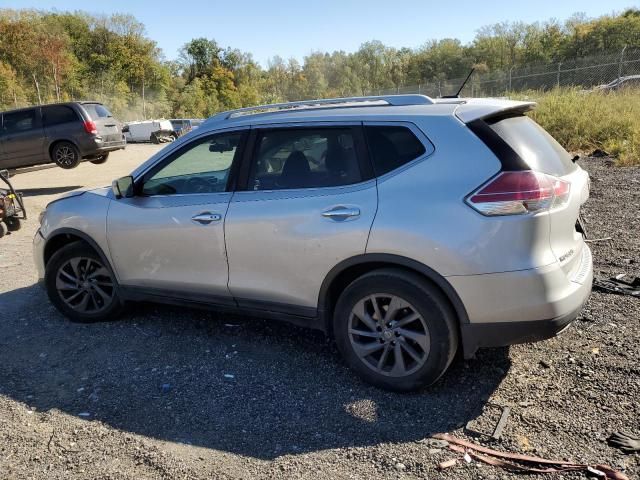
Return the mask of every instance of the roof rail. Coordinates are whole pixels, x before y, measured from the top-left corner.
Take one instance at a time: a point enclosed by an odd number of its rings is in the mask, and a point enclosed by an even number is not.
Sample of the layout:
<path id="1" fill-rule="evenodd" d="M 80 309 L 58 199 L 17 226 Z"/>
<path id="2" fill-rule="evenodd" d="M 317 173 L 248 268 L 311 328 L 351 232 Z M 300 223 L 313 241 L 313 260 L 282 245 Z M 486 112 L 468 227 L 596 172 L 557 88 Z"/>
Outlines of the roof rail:
<path id="1" fill-rule="evenodd" d="M 414 105 L 430 105 L 436 103 L 429 97 L 424 95 L 412 94 L 401 95 L 367 96 L 309 100 L 283 103 L 271 104 L 242 108 L 219 113 L 209 118 L 207 122 L 216 122 L 254 113 L 270 113 L 282 111 L 317 108 L 345 107 L 356 106 L 353 104 L 366 103 L 372 103 L 376 106 L 382 104 L 386 104 L 391 106 Z"/>

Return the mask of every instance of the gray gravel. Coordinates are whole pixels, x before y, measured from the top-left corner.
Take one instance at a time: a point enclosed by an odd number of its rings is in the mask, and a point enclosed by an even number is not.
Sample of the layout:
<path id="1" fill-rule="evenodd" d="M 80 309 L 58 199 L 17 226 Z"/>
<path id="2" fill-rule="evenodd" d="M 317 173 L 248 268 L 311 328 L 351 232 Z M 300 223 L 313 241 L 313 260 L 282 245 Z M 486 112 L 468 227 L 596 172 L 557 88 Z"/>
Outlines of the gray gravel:
<path id="1" fill-rule="evenodd" d="M 490 405 L 511 406 L 512 411 L 501 441 L 492 443 L 479 439 L 495 448 L 592 463 L 608 463 L 635 479 L 640 476 L 640 455 L 624 455 L 606 445 L 606 436 L 618 429 L 640 432 L 640 300 L 594 292 L 581 317 L 560 337 L 537 344 L 481 351 L 473 362 L 457 359 L 445 377 L 434 387 L 416 394 L 391 394 L 361 383 L 342 363 L 334 347 L 321 334 L 280 323 L 162 306 L 136 305 L 123 321 L 82 326 L 65 321 L 53 308 L 35 282 L 29 242 L 37 223 L 31 219 L 23 230 L 0 240 L 0 478 L 9 478 L 367 478 L 453 478 L 460 479 L 515 478 L 520 476 L 478 463 L 461 464 L 446 472 L 437 472 L 436 463 L 455 456 L 427 440 L 435 431 L 465 435 L 464 425 L 471 420 L 476 428 L 490 428 L 499 411 Z M 584 210 L 590 237 L 613 237 L 613 241 L 593 243 L 597 275 L 640 274 L 640 168 L 613 168 L 607 159 L 589 159 L 582 162 L 592 175 L 592 197 Z M 136 157 L 151 153 L 142 146 L 108 160 L 110 171 L 83 164 L 71 180 L 59 169 L 24 174 L 16 177 L 17 187 L 33 189 L 50 184 L 93 184 L 95 176 L 125 174 Z M 34 220 L 51 191 L 27 199 Z"/>

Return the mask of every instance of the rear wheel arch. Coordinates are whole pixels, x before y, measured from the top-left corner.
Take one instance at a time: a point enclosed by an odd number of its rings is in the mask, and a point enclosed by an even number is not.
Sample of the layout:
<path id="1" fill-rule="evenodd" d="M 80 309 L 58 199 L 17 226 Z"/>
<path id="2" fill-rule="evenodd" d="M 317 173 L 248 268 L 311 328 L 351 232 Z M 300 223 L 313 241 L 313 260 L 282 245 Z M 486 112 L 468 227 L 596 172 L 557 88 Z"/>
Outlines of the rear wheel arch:
<path id="1" fill-rule="evenodd" d="M 447 280 L 433 269 L 417 261 L 399 255 L 371 253 L 355 256 L 340 262 L 328 273 L 323 282 L 320 290 L 318 304 L 318 311 L 322 325 L 326 333 L 330 335 L 332 331 L 332 319 L 334 310 L 341 292 L 352 282 L 359 277 L 375 270 L 392 268 L 417 274 L 440 290 L 449 302 L 457 317 L 458 327 L 469 322 L 468 316 L 463 303 L 455 290 Z"/>
<path id="2" fill-rule="evenodd" d="M 73 140 L 68 138 L 56 138 L 56 139 L 50 142 L 47 150 L 50 158 L 52 162 L 56 162 L 55 161 L 52 157 L 53 151 L 56 145 L 63 142 L 70 143 L 73 145 L 80 151 L 79 145 L 78 145 L 76 141 Z"/>

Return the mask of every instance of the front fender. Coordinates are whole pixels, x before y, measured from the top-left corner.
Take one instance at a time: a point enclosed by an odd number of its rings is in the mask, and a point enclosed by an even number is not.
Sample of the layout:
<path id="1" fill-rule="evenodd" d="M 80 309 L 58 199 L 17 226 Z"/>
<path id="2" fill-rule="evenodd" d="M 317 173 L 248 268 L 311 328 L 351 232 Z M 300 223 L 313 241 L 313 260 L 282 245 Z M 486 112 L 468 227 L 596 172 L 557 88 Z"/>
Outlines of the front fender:
<path id="1" fill-rule="evenodd" d="M 86 241 L 94 248 L 108 265 L 113 265 L 108 245 L 106 228 L 108 211 L 111 199 L 106 196 L 96 194 L 89 191 L 81 195 L 52 202 L 47 208 L 43 217 L 40 231 L 45 242 L 45 253 L 50 242 L 61 235 L 74 236 Z M 118 279 L 117 272 L 113 271 Z"/>

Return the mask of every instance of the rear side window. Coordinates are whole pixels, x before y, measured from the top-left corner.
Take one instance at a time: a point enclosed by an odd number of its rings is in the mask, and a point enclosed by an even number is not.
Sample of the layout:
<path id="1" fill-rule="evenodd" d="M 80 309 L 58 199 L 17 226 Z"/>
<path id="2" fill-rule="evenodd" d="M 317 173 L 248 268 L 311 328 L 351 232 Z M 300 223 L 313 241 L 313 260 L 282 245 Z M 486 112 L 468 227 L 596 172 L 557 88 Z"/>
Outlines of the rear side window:
<path id="1" fill-rule="evenodd" d="M 83 104 L 83 105 L 87 112 L 90 116 L 92 120 L 96 120 L 102 118 L 112 117 L 112 115 L 108 109 L 104 105 L 100 104 Z"/>
<path id="2" fill-rule="evenodd" d="M 32 130 L 37 127 L 36 113 L 35 109 L 31 109 L 17 112 L 7 113 L 3 114 L 3 129 L 4 133 L 8 134 Z"/>
<path id="3" fill-rule="evenodd" d="M 488 122 L 490 126 L 525 162 L 533 170 L 554 175 L 565 175 L 573 171 L 577 167 L 572 161 L 571 156 L 556 140 L 534 121 L 526 116 L 514 116 L 501 119 L 494 122 Z"/>
<path id="4" fill-rule="evenodd" d="M 282 129 L 262 131 L 258 136 L 256 153 L 250 174 L 248 188 L 253 191 L 330 187 L 354 184 L 362 181 L 352 128 L 300 128 L 298 129 Z"/>
<path id="5" fill-rule="evenodd" d="M 365 126 L 367 140 L 374 166 L 376 176 L 380 176 L 401 166 L 425 154 L 426 149 L 422 142 L 419 140 L 409 128 L 402 126 Z"/>
<path id="6" fill-rule="evenodd" d="M 67 106 L 58 105 L 56 106 L 43 107 L 42 111 L 43 111 L 44 124 L 49 127 L 52 126 L 78 121 L 78 116 L 72 108 Z"/>

